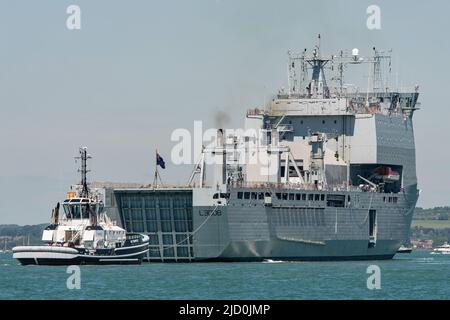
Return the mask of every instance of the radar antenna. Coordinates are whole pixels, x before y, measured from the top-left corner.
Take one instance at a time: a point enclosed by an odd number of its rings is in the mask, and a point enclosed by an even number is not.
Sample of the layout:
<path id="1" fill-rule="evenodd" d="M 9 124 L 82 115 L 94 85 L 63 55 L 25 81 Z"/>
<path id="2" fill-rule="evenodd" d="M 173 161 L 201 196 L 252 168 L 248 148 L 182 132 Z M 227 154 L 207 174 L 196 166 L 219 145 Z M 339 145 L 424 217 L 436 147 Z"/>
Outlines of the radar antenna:
<path id="1" fill-rule="evenodd" d="M 80 184 L 82 188 L 80 196 L 81 197 L 87 198 L 89 195 L 89 191 L 87 183 L 87 173 L 91 171 L 87 169 L 87 160 L 92 158 L 91 156 L 87 154 L 87 147 L 80 147 L 79 150 L 80 156 L 75 158 L 76 159 L 80 159 L 81 161 L 81 165 L 79 169 L 78 170 L 81 174 L 81 180 Z"/>

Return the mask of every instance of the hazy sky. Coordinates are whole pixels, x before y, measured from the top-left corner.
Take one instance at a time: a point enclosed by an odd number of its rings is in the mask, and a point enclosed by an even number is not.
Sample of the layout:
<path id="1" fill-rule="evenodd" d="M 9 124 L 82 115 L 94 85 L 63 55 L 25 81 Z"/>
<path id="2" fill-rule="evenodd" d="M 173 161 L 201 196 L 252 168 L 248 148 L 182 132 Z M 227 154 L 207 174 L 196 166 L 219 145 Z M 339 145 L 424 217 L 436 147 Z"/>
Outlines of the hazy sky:
<path id="1" fill-rule="evenodd" d="M 74 161 L 79 146 L 86 145 L 93 156 L 91 180 L 152 182 L 155 147 L 170 162 L 170 134 L 176 128 L 193 129 L 193 120 L 204 120 L 204 126 L 215 126 L 215 115 L 221 111 L 229 113 L 228 127 L 242 127 L 246 108 L 259 106 L 282 86 L 286 86 L 286 53 L 288 49 L 300 51 L 315 44 L 317 34 L 322 33 L 322 51 L 334 53 L 340 49 L 359 48 L 362 54 L 369 54 L 372 47 L 394 49 L 394 71 L 400 73 L 399 82 L 410 85 L 420 84 L 422 109 L 414 115 L 419 188 L 423 190 L 418 205 L 426 207 L 449 204 L 450 154 L 447 143 L 450 139 L 450 108 L 449 104 L 450 46 L 447 33 L 450 29 L 450 1 L 263 1 L 259 0 L 139 1 L 98 0 L 94 1 L 0 0 L 0 223 L 32 224 L 48 221 L 51 207 L 63 198 L 70 184 L 78 182 L 77 166 Z M 162 179 L 175 183 L 185 183 L 190 173 L 190 167 L 176 167 L 168 163 Z M 66 28 L 66 9 L 72 3 L 82 7 L 81 30 L 71 31 Z M 381 30 L 368 30 L 366 26 L 366 9 L 372 3 L 381 7 Z"/>

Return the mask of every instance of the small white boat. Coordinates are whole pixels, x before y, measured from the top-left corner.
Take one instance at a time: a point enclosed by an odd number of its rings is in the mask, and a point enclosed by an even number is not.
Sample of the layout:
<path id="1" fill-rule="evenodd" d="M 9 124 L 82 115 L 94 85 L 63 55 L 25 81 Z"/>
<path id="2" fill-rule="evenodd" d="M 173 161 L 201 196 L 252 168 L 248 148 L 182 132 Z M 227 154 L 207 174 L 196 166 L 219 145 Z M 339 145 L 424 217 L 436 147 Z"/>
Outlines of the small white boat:
<path id="1" fill-rule="evenodd" d="M 403 245 L 397 250 L 397 253 L 410 253 L 412 252 L 412 248 L 411 247 L 407 247 Z"/>
<path id="2" fill-rule="evenodd" d="M 446 241 L 444 244 L 435 248 L 432 253 L 437 254 L 435 253 L 442 254 L 450 254 L 450 246 Z"/>

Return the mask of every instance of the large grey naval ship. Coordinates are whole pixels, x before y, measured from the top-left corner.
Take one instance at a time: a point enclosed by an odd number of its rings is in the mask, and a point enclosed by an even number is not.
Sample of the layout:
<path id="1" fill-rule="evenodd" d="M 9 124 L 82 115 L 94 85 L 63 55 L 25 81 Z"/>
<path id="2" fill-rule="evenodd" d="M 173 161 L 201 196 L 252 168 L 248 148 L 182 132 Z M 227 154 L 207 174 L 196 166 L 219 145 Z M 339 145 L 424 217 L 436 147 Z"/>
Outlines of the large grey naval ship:
<path id="1" fill-rule="evenodd" d="M 150 240 L 149 250 L 145 260 L 152 262 L 223 261 L 301 260 L 332 260 L 391 259 L 402 244 L 408 242 L 411 221 L 419 193 L 417 187 L 413 122 L 414 111 L 418 109 L 418 85 L 406 90 L 390 86 L 389 76 L 391 65 L 390 51 L 382 51 L 372 48 L 372 54 L 364 58 L 357 49 L 341 51 L 334 55 L 326 55 L 321 52 L 319 35 L 318 43 L 313 50 L 288 54 L 288 86 L 280 90 L 267 106 L 247 111 L 244 129 L 239 133 L 218 129 L 214 144 L 203 148 L 186 186 L 170 187 L 157 184 L 157 180 L 151 185 L 108 183 L 93 183 L 91 187 L 102 193 L 107 212 L 129 232 L 147 234 Z M 347 72 L 362 72 L 369 70 L 366 89 L 348 83 Z"/>

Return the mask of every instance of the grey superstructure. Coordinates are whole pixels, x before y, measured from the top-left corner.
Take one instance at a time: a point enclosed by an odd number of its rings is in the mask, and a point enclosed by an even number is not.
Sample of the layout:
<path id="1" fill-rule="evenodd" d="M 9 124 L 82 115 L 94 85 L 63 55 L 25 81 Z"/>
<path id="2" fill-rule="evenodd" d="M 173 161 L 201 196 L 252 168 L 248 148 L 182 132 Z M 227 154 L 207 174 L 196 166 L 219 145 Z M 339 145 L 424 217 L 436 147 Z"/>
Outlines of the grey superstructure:
<path id="1" fill-rule="evenodd" d="M 326 57 L 322 55 L 318 44 L 311 54 L 289 54 L 289 84 L 287 89 L 282 89 L 264 110 L 254 109 L 247 112 L 244 131 L 230 134 L 227 130 L 218 130 L 215 145 L 204 148 L 191 176 L 189 186 L 174 188 L 105 185 L 106 203 L 111 213 L 117 213 L 127 231 L 148 233 L 150 240 L 149 261 L 247 261 L 268 259 L 310 260 L 349 259 L 390 259 L 402 244 L 408 241 L 411 221 L 418 195 L 415 162 L 415 149 L 412 117 L 417 107 L 418 87 L 408 90 L 391 90 L 383 67 L 391 68 L 389 54 L 373 49 L 373 57 L 361 58 L 357 49 Z M 371 66 L 367 92 L 362 92 L 346 83 L 343 71 L 355 65 Z M 211 181 L 205 178 L 206 171 L 214 173 Z"/>

